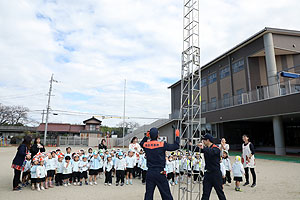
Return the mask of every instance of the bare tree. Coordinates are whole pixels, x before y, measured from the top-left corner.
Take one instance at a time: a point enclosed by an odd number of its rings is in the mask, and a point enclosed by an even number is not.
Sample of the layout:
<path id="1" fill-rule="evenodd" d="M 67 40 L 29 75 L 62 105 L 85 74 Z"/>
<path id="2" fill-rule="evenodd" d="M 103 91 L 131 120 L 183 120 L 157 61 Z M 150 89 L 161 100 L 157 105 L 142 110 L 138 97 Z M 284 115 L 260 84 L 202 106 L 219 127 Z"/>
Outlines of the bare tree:
<path id="1" fill-rule="evenodd" d="M 29 122 L 30 122 L 28 115 L 29 110 L 27 107 L 19 106 L 6 106 L 2 104 L 0 104 L 0 125 L 23 125 Z"/>
<path id="2" fill-rule="evenodd" d="M 9 106 L 6 106 L 2 104 L 0 104 L 0 125 L 8 124 L 9 123 L 10 115 L 10 110 Z"/>

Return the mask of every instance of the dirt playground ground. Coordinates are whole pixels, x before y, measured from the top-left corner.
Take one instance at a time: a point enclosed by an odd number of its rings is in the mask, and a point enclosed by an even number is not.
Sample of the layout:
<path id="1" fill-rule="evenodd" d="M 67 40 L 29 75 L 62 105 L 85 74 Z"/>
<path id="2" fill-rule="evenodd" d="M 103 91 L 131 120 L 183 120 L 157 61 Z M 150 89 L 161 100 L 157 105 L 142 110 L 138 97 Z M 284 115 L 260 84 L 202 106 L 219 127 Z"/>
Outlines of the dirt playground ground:
<path id="1" fill-rule="evenodd" d="M 11 162 L 16 152 L 16 147 L 0 147 L 0 200 L 13 200 L 17 199 L 28 200 L 87 200 L 142 200 L 144 196 L 145 188 L 139 179 L 134 180 L 133 185 L 126 185 L 122 187 L 114 185 L 115 181 L 113 177 L 113 186 L 104 186 L 103 179 L 98 179 L 98 185 L 94 186 L 83 186 L 55 187 L 41 192 L 33 191 L 28 187 L 19 192 L 12 192 L 12 185 L 13 171 L 11 168 Z M 234 185 L 228 186 L 224 186 L 224 188 L 227 199 L 232 200 L 300 200 L 300 164 L 296 163 L 256 159 L 257 166 L 256 170 L 257 174 L 257 185 L 255 188 L 247 187 L 242 187 L 243 192 L 238 192 L 234 191 Z M 174 199 L 177 199 L 177 186 L 172 186 L 171 189 Z M 215 200 L 217 199 L 216 193 L 213 191 L 210 199 Z M 156 188 L 155 195 L 155 199 L 161 199 L 158 191 Z M 46 150 L 51 150 L 55 148 L 49 148 Z"/>

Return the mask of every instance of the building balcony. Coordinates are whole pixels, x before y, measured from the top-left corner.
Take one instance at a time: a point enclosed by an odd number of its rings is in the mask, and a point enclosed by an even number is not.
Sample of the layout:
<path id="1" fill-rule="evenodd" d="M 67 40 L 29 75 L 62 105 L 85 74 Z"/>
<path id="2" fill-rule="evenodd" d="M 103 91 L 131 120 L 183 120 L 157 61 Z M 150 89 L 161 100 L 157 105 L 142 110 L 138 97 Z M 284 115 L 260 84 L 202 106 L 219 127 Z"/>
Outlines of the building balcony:
<path id="1" fill-rule="evenodd" d="M 300 93 L 300 80 L 298 79 L 293 79 L 273 85 L 262 86 L 258 87 L 254 90 L 237 95 L 229 97 L 230 98 L 223 99 L 213 102 L 211 102 L 207 104 L 202 101 L 202 105 L 201 107 L 202 113 L 204 113 L 218 110 L 246 104 L 280 97 L 297 93 Z"/>

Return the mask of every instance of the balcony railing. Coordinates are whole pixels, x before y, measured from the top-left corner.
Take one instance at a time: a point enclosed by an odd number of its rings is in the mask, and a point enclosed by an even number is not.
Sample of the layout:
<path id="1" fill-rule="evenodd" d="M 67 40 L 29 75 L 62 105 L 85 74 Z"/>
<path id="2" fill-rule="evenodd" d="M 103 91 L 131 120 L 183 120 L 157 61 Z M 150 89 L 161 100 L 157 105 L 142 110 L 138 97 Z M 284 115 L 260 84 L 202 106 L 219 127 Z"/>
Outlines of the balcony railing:
<path id="1" fill-rule="evenodd" d="M 296 93 L 300 93 L 300 80 L 298 79 L 290 79 L 290 80 L 272 85 L 262 86 L 254 90 L 240 94 L 240 95 L 231 96 L 231 97 L 219 100 L 215 102 L 211 102 L 207 104 L 202 104 L 201 108 L 203 113 L 204 112 L 212 111 L 229 107 L 241 105 L 254 102 L 265 100 L 273 98 L 292 94 Z"/>

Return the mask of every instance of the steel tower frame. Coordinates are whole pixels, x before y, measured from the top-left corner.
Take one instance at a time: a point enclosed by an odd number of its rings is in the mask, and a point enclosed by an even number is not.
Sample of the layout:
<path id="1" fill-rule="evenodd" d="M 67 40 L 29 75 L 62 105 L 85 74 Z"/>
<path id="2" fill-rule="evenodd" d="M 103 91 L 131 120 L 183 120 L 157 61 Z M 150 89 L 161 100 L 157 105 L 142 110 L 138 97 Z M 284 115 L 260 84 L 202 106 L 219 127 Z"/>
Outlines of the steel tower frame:
<path id="1" fill-rule="evenodd" d="M 183 13 L 183 49 L 182 56 L 181 79 L 181 101 L 179 126 L 180 126 L 181 139 L 187 139 L 183 145 L 189 147 L 189 139 L 193 142 L 201 139 L 201 82 L 200 59 L 199 13 L 199 0 L 184 0 Z M 201 196 L 201 183 L 193 183 L 192 179 L 195 173 L 191 170 L 191 178 L 187 178 L 189 172 L 185 172 L 184 176 L 179 178 L 178 191 L 178 199 L 182 200 L 183 199 L 189 200 L 198 199 L 200 200 Z M 191 148 L 190 154 L 194 154 L 194 148 Z M 181 179 L 185 177 L 186 180 Z"/>

